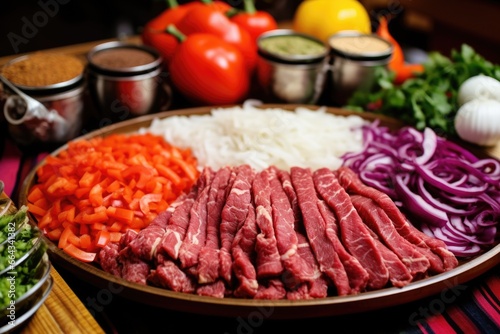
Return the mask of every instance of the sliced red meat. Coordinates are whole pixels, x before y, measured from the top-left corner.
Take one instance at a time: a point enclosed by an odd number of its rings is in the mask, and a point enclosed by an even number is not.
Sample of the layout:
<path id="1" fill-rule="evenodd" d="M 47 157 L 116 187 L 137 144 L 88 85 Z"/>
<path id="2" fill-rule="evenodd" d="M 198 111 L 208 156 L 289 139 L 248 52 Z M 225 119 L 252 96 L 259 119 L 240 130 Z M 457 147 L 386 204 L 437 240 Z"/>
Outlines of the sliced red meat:
<path id="1" fill-rule="evenodd" d="M 256 238 L 256 243 L 255 247 L 257 255 L 256 262 L 257 278 L 262 278 L 280 275 L 283 270 L 274 229 L 271 202 L 271 189 L 269 181 L 271 177 L 269 170 L 265 169 L 255 175 L 252 186 L 252 192 L 255 204 L 256 218 L 256 223 L 259 229 L 259 233 Z"/>
<path id="2" fill-rule="evenodd" d="M 159 226 L 155 225 L 152 226 L 150 225 L 139 232 L 136 238 L 130 242 L 128 246 L 130 249 L 137 257 L 148 261 L 152 259 L 155 253 L 156 249 L 160 243 L 162 238 L 165 233 L 165 229 Z"/>
<path id="3" fill-rule="evenodd" d="M 218 170 L 215 175 L 210 188 L 207 205 L 207 216 L 206 239 L 205 244 L 200 251 L 198 261 L 198 283 L 214 283 L 219 276 L 219 248 L 220 250 L 219 229 L 222 209 L 226 201 L 227 189 L 231 174 L 231 167 L 226 167 Z"/>
<path id="4" fill-rule="evenodd" d="M 217 280 L 216 282 L 200 285 L 196 290 L 196 294 L 200 295 L 201 296 L 208 296 L 218 298 L 224 298 L 225 292 L 225 285 L 223 281 L 221 280 Z"/>
<path id="5" fill-rule="evenodd" d="M 234 237 L 237 231 L 246 219 L 249 206 L 251 202 L 251 184 L 253 179 L 254 173 L 253 169 L 248 165 L 241 165 L 233 169 L 234 173 L 231 178 L 235 177 L 233 182 L 230 181 L 231 187 L 221 214 L 220 233 L 221 248 L 219 253 L 220 267 L 220 275 L 229 285 L 231 282 L 231 273 L 233 261 L 231 255 L 231 248 Z"/>
<path id="6" fill-rule="evenodd" d="M 349 253 L 356 257 L 363 267 L 369 273 L 368 287 L 374 289 L 379 289 L 384 287 L 388 282 L 389 278 L 389 274 L 381 255 L 376 246 L 374 241 L 352 203 L 350 197 L 345 190 L 339 183 L 333 172 L 326 168 L 320 168 L 313 173 L 314 184 L 318 193 L 333 211 L 339 222 L 340 232 L 342 243 Z"/>
<path id="7" fill-rule="evenodd" d="M 160 244 L 165 233 L 165 229 L 172 214 L 175 209 L 182 200 L 178 199 L 173 203 L 164 211 L 158 214 L 149 225 L 137 233 L 136 236 L 129 236 L 128 239 L 123 241 L 131 250 L 135 255 L 144 260 L 149 261 L 154 258 L 157 248 Z"/>
<path id="8" fill-rule="evenodd" d="M 208 182 L 207 177 L 210 177 L 210 173 L 207 169 L 199 176 L 197 183 L 193 186 L 188 194 L 182 202 L 176 207 L 169 220 L 163 236 L 160 243 L 161 249 L 174 260 L 178 259 L 179 251 L 190 221 L 190 212 L 193 205 L 194 204 L 199 192 L 201 192 Z"/>
<path id="9" fill-rule="evenodd" d="M 367 226 L 376 233 L 380 240 L 399 257 L 406 267 L 409 269 L 412 276 L 424 276 L 430 266 L 429 260 L 419 251 L 417 247 L 405 239 L 398 233 L 390 219 L 382 208 L 375 203 L 372 199 L 358 195 L 351 195 L 351 201 Z"/>
<path id="10" fill-rule="evenodd" d="M 193 293 L 196 287 L 195 283 L 171 260 L 165 260 L 159 263 L 155 269 L 151 270 L 148 280 L 152 285 L 168 289 L 176 292 Z"/>
<path id="11" fill-rule="evenodd" d="M 294 229 L 295 221 L 295 216 L 288 198 L 284 190 L 282 185 L 275 172 L 269 173 L 270 179 L 272 215 L 274 231 L 277 243 L 277 247 L 284 267 L 287 272 L 285 283 L 285 287 L 293 287 L 300 283 L 313 280 L 315 279 L 315 273 L 312 267 L 308 265 L 298 253 L 298 239 Z"/>
<path id="12" fill-rule="evenodd" d="M 397 255 L 379 240 L 375 232 L 374 233 L 369 227 L 368 229 L 374 239 L 377 246 L 389 271 L 389 279 L 392 285 L 396 287 L 402 287 L 412 282 L 414 278 L 408 269 L 403 263 Z"/>
<path id="13" fill-rule="evenodd" d="M 151 269 L 150 264 L 140 259 L 131 252 L 129 248 L 124 248 L 126 249 L 121 250 L 119 255 L 118 260 L 121 264 L 121 277 L 126 280 L 130 282 L 146 285 L 147 283 L 147 278 L 149 274 Z"/>
<path id="14" fill-rule="evenodd" d="M 310 268 L 306 271 L 313 271 L 313 279 L 301 284 L 293 290 L 287 292 L 287 299 L 295 299 L 300 297 L 305 298 L 323 298 L 327 296 L 328 285 L 327 281 L 319 269 L 319 266 L 315 258 L 309 243 L 305 235 L 304 236 L 305 230 L 302 221 L 302 216 L 295 191 L 292 184 L 290 173 L 284 170 L 277 170 L 278 177 L 287 196 L 294 215 L 294 228 L 297 239 L 297 253 L 304 261 L 304 263 Z"/>
<path id="15" fill-rule="evenodd" d="M 204 188 L 200 190 L 196 199 L 191 208 L 189 216 L 189 223 L 184 238 L 180 247 L 178 257 L 182 268 L 189 268 L 197 265 L 199 253 L 202 247 L 204 246 L 206 238 L 207 220 L 207 205 L 209 193 L 213 179 L 213 171 L 208 167 L 203 170 L 206 171 L 206 184 Z"/>
<path id="16" fill-rule="evenodd" d="M 286 297 L 286 290 L 282 281 L 276 278 L 268 279 L 265 285 L 260 285 L 257 293 L 254 297 L 254 299 L 262 299 L 273 300 L 282 299 Z"/>
<path id="17" fill-rule="evenodd" d="M 454 254 L 449 251 L 443 241 L 426 235 L 410 223 L 388 195 L 372 187 L 367 186 L 362 182 L 354 171 L 349 168 L 344 166 L 339 168 L 336 172 L 339 182 L 349 193 L 358 194 L 372 199 L 384 210 L 393 223 L 396 229 L 401 236 L 410 242 L 420 247 L 430 262 L 430 270 L 435 273 L 438 273 L 452 269 L 458 265 L 458 261 Z"/>
<path id="18" fill-rule="evenodd" d="M 328 205 L 322 200 L 318 200 L 318 208 L 326 224 L 326 233 L 332 242 L 333 246 L 339 257 L 349 278 L 350 286 L 353 293 L 361 292 L 366 288 L 369 278 L 368 272 L 361 266 L 360 262 L 345 249 L 339 238 L 339 231 L 335 215 Z"/>
<path id="19" fill-rule="evenodd" d="M 232 265 L 232 269 L 236 278 L 238 283 L 234 291 L 234 296 L 247 298 L 248 297 L 252 298 L 256 295 L 258 288 L 257 274 L 254 265 L 255 251 L 255 242 L 258 232 L 255 220 L 255 210 L 252 203 L 248 211 L 247 217 L 243 225 L 238 231 L 235 236 L 231 250 L 234 261 Z"/>
<path id="20" fill-rule="evenodd" d="M 351 293 L 348 276 L 337 254 L 334 250 L 331 240 L 327 237 L 325 224 L 317 205 L 318 197 L 314 186 L 311 169 L 299 167 L 292 167 L 290 172 L 293 186 L 297 195 L 299 206 L 302 212 L 303 222 L 310 245 L 321 272 L 325 273 L 333 283 L 337 289 L 337 295 L 346 295 Z"/>
<path id="21" fill-rule="evenodd" d="M 312 250 L 310 245 L 305 235 L 301 234 L 300 232 L 296 232 L 298 240 L 298 253 L 312 269 L 314 273 L 314 279 L 303 284 L 297 289 L 307 291 L 307 295 L 313 298 L 323 298 L 327 296 L 328 290 L 328 283 L 324 276 L 321 272 L 318 264 Z M 289 299 L 293 299 L 291 295 Z"/>
<path id="22" fill-rule="evenodd" d="M 97 255 L 97 261 L 101 267 L 104 271 L 114 275 L 114 276 L 121 277 L 122 268 L 120 263 L 118 261 L 119 251 L 120 249 L 118 244 L 114 243 L 108 243 L 107 245 L 100 249 Z"/>
<path id="23" fill-rule="evenodd" d="M 133 240 L 137 237 L 138 233 L 137 231 L 130 229 L 124 233 L 120 239 L 119 244 L 120 249 L 122 249 L 129 245 Z"/>
<path id="24" fill-rule="evenodd" d="M 284 170 L 277 170 L 277 175 L 288 198 L 291 207 L 295 217 L 295 222 L 299 222 L 302 219 L 299 205 L 298 204 L 297 196 L 293 187 L 291 180 L 290 173 Z"/>

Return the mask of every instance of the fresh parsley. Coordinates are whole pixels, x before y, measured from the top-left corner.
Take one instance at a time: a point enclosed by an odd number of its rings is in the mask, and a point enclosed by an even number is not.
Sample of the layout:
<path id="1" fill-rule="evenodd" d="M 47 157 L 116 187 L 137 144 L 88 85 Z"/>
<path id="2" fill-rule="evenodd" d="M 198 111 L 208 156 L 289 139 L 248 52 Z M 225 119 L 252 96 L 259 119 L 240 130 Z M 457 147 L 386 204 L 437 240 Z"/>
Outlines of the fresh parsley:
<path id="1" fill-rule="evenodd" d="M 428 126 L 438 134 L 444 136 L 455 136 L 454 118 L 458 109 L 457 98 L 459 86 L 467 79 L 480 73 L 500 80 L 500 66 L 488 61 L 470 46 L 463 44 L 460 50 L 452 50 L 449 58 L 438 52 L 430 52 L 424 65 L 425 69 L 423 73 L 414 78 L 409 79 L 399 86 L 393 83 L 394 73 L 382 67 L 376 69 L 374 84 L 368 89 L 356 91 L 350 98 L 344 108 L 349 110 L 366 111 L 383 114 L 400 120 L 421 130 Z"/>

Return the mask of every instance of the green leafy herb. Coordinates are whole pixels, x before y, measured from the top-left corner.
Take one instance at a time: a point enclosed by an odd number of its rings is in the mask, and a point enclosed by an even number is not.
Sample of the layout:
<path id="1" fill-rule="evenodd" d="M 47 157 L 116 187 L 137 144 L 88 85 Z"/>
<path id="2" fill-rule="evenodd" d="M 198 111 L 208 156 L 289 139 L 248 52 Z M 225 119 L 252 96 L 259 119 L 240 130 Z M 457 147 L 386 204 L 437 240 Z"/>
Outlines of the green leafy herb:
<path id="1" fill-rule="evenodd" d="M 359 111 L 369 111 L 382 114 L 399 119 L 408 124 L 412 125 L 421 130 L 428 126 L 441 135 L 455 136 L 454 118 L 458 109 L 457 98 L 459 86 L 467 79 L 480 73 L 500 80 L 500 65 L 493 64 L 485 59 L 469 46 L 464 44 L 459 51 L 453 49 L 449 58 L 437 52 L 431 52 L 427 61 L 424 65 L 425 69 L 423 73 L 414 78 L 409 79 L 399 86 L 393 83 L 394 73 L 384 68 L 377 68 L 375 72 L 375 83 L 370 89 L 357 91 L 352 95 L 344 108 Z"/>
<path id="2" fill-rule="evenodd" d="M 0 217 L 0 250 L 0 270 L 7 271 L 0 276 L 0 310 L 8 306 L 11 300 L 16 300 L 26 293 L 39 279 L 37 276 L 37 269 L 41 259 L 46 250 L 46 246 L 43 240 L 39 239 L 40 233 L 38 229 L 33 227 L 28 223 L 25 223 L 27 219 L 27 207 L 23 206 L 16 212 L 11 214 L 7 214 Z M 24 261 L 25 255 L 28 256 Z"/>

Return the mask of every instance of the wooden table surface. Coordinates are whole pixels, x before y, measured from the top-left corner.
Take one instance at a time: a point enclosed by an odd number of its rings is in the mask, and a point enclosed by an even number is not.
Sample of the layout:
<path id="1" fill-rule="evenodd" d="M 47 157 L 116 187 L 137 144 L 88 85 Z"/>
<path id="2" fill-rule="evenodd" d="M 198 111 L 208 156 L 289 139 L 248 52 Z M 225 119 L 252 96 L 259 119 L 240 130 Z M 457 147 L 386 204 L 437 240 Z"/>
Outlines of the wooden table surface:
<path id="1" fill-rule="evenodd" d="M 82 302 L 71 289 L 54 267 L 52 270 L 52 276 L 54 280 L 54 284 L 50 294 L 45 302 L 26 326 L 22 328 L 21 333 L 81 333 L 104 333 L 104 331 Z M 99 44 L 111 40 L 102 40 L 46 50 L 74 55 L 84 59 L 87 52 L 93 47 Z M 500 158 L 500 143 L 495 146 L 484 149 L 485 152 L 493 156 Z M 19 54 L 0 58 L 0 66 L 21 55 Z M 133 43 L 140 43 L 140 37 L 133 36 L 125 41 Z"/>

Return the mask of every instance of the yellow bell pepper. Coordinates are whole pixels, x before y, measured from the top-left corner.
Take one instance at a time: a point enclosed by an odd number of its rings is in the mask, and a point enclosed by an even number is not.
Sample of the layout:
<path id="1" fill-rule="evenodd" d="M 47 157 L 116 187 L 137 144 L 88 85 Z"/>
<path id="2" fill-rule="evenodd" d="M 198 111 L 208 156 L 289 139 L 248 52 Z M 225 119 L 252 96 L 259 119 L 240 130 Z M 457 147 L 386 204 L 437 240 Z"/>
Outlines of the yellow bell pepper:
<path id="1" fill-rule="evenodd" d="M 330 36 L 341 31 L 347 30 L 356 31 L 363 33 L 371 33 L 371 24 L 369 15 L 365 7 L 358 0 L 304 0 L 297 8 L 293 18 L 292 25 L 293 30 L 314 36 L 326 42 Z"/>

